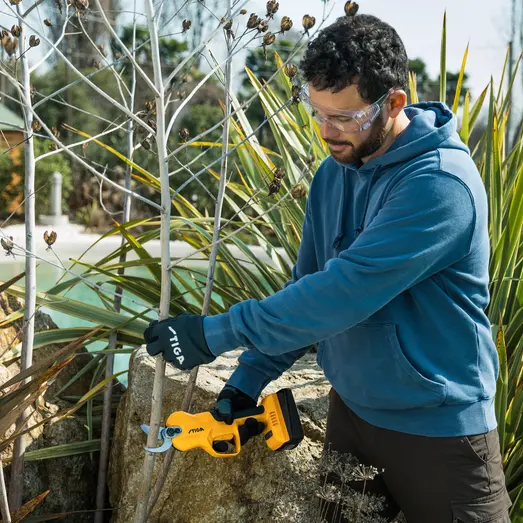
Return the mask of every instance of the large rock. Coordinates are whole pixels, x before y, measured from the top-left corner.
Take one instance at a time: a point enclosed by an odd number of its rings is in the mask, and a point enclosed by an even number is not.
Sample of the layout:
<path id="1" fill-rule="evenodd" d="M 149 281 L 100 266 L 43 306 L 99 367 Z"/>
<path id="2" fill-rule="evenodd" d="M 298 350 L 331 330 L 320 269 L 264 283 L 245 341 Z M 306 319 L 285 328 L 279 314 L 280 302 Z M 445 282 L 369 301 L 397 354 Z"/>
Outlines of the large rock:
<path id="1" fill-rule="evenodd" d="M 238 456 L 233 458 L 215 458 L 198 449 L 176 455 L 160 498 L 148 522 L 153 523 L 266 523 L 280 521 L 310 521 L 297 518 L 298 505 L 303 504 L 303 498 L 311 495 L 310 485 L 314 462 L 319 458 L 322 448 L 328 403 L 327 395 L 329 387 L 312 354 L 304 357 L 278 380 L 270 384 L 263 394 L 274 392 L 289 386 L 293 391 L 306 437 L 296 449 L 283 452 L 270 451 L 261 437 L 249 441 Z M 154 375 L 154 361 L 143 349 L 135 353 L 130 375 L 129 388 L 119 406 L 111 454 L 109 488 L 114 513 L 112 523 L 128 523 L 133 520 L 142 474 L 146 438 L 140 427 L 140 423 L 148 423 L 151 409 L 151 394 Z M 236 364 L 237 352 L 219 358 L 212 364 L 200 368 L 191 412 L 203 412 L 213 407 L 217 395 Z M 162 417 L 163 421 L 172 412 L 180 409 L 188 374 L 168 366 L 166 374 Z M 155 475 L 162 461 L 160 456 L 155 463 Z M 294 513 L 291 520 L 285 511 Z"/>

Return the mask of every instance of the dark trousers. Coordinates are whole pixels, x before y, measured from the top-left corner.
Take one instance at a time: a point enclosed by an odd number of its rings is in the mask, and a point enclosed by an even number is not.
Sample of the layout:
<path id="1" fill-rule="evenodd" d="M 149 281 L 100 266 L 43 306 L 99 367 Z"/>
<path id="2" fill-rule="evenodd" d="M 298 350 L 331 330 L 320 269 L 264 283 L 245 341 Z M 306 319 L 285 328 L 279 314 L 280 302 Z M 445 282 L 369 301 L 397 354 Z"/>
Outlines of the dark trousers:
<path id="1" fill-rule="evenodd" d="M 340 453 L 350 453 L 364 465 L 372 465 L 382 472 L 373 479 L 365 482 L 365 492 L 383 496 L 387 502 L 379 515 L 391 522 L 402 511 L 408 523 L 510 523 L 508 512 L 511 503 L 506 490 L 497 429 L 484 434 L 454 437 L 430 437 L 413 435 L 376 427 L 359 418 L 343 401 L 335 390 L 331 389 L 329 396 L 329 409 L 327 423 L 325 448 Z M 355 523 L 343 517 L 339 504 L 327 503 L 327 522 L 332 523 Z M 349 484 L 353 488 L 362 491 L 364 482 L 359 481 Z"/>

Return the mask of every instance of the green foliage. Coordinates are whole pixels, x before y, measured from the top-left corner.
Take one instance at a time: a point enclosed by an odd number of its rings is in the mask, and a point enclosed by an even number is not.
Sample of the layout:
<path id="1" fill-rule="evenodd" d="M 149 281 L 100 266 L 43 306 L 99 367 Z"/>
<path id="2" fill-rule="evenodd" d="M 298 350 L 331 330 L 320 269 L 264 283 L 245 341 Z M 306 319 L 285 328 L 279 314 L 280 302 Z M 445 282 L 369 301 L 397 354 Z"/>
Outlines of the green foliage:
<path id="1" fill-rule="evenodd" d="M 409 70 L 416 74 L 417 87 L 417 91 L 420 101 L 439 100 L 440 80 L 440 74 L 436 79 L 431 78 L 427 70 L 426 63 L 420 58 L 409 60 Z M 459 76 L 459 72 L 456 73 L 447 71 L 447 80 L 446 103 L 451 108 L 457 89 Z M 465 92 L 469 90 L 467 83 L 469 75 L 465 73 L 463 82 L 462 93 L 460 97 L 460 103 L 464 103 Z"/>
<path id="2" fill-rule="evenodd" d="M 261 83 L 267 82 L 277 69 L 277 67 L 274 53 L 269 52 L 266 56 L 262 48 L 256 48 L 249 51 L 246 58 L 246 68 L 252 71 Z M 252 127 L 256 128 L 263 122 L 265 115 L 262 105 L 259 98 L 255 98 L 250 104 L 246 111 L 246 114 Z M 265 125 L 259 129 L 256 136 L 260 144 L 273 149 L 277 147 L 269 127 Z M 248 74 L 244 72 L 241 87 L 242 88 L 239 97 L 241 103 L 251 98 L 255 92 L 254 88 Z M 279 54 L 285 62 L 296 44 L 294 41 L 283 39 L 278 41 Z M 300 53 L 293 58 L 292 62 L 298 64 L 300 57 Z M 277 84 L 274 84 L 275 89 L 281 89 Z M 284 95 L 280 90 L 279 94 Z"/>
<path id="3" fill-rule="evenodd" d="M 24 199 L 24 157 L 23 146 L 20 146 L 0 155 L 0 194 L 0 215 L 8 215 L 16 210 L 15 215 L 23 216 L 24 208 L 21 204 Z M 51 176 L 56 170 L 63 175 L 62 188 L 62 211 L 68 212 L 67 200 L 72 189 L 71 174 L 71 167 L 67 158 L 62 154 L 54 154 L 37 162 L 35 175 L 36 205 L 37 214 L 49 214 L 50 208 Z M 36 157 L 49 151 L 49 141 L 39 139 L 35 139 L 34 144 Z"/>

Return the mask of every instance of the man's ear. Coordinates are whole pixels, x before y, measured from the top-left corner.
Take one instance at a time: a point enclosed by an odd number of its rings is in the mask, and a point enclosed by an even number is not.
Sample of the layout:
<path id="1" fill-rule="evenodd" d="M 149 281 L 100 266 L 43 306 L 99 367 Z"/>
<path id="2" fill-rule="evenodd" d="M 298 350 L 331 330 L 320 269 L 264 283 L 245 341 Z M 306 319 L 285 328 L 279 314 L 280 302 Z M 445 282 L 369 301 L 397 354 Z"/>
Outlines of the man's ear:
<path id="1" fill-rule="evenodd" d="M 396 118 L 401 112 L 407 104 L 407 95 L 405 91 L 401 90 L 396 90 L 391 94 L 388 102 L 389 110 L 389 118 Z"/>

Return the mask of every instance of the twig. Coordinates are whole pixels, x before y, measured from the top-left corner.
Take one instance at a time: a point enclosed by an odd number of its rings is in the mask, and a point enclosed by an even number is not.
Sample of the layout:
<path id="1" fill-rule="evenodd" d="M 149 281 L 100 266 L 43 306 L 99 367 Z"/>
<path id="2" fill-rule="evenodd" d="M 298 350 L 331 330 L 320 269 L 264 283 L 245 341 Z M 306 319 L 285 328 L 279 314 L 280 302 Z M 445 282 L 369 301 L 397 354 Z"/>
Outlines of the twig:
<path id="1" fill-rule="evenodd" d="M 171 288 L 170 255 L 170 226 L 171 204 L 167 150 L 165 95 L 160 59 L 158 35 L 152 0 L 146 0 L 146 8 L 149 31 L 151 39 L 151 50 L 156 90 L 157 128 L 156 139 L 160 176 L 162 209 L 161 214 L 161 265 L 162 269 L 160 310 L 159 319 L 166 319 L 169 314 Z M 152 398 L 152 404 L 150 422 L 150 431 L 147 438 L 147 446 L 153 447 L 156 443 L 161 419 L 165 365 L 165 360 L 160 354 L 156 359 Z M 137 505 L 134 523 L 146 523 L 149 496 L 155 457 L 154 453 L 146 453 L 144 460 L 142 481 L 138 493 Z"/>
<path id="2" fill-rule="evenodd" d="M 231 101 L 231 87 L 232 79 L 231 66 L 232 58 L 231 49 L 232 39 L 230 35 L 226 33 L 227 55 L 225 70 L 225 121 L 222 138 L 222 152 L 220 174 L 220 181 L 216 205 L 212 248 L 209 261 L 206 286 L 202 310 L 202 315 L 207 316 L 209 311 L 214 280 L 215 267 L 219 248 L 220 226 L 226 183 L 228 156 Z M 164 458 L 160 472 L 151 494 L 148 509 L 148 516 L 151 513 L 164 485 L 175 451 L 171 446 Z M 189 412 L 198 373 L 198 366 L 190 372 L 181 408 L 183 411 Z M 231 7 L 230 0 L 228 0 L 227 17 L 230 16 Z"/>
<path id="3" fill-rule="evenodd" d="M 113 381 L 107 384 L 104 393 L 101 438 L 101 444 L 96 499 L 96 506 L 97 510 L 94 523 L 103 523 L 104 515 L 102 511 L 105 505 L 105 495 L 110 445 Z M 128 120 L 127 141 L 128 158 L 132 161 L 133 151 L 133 139 L 134 135 L 133 120 Z M 124 200 L 122 223 L 130 222 L 131 198 L 127 193 Z M 136 88 L 136 71 L 133 66 L 129 104 L 130 111 L 134 111 L 134 100 Z M 110 352 L 107 356 L 105 378 L 112 376 L 114 371 L 114 354 Z M 130 191 L 132 170 L 131 165 L 127 165 L 125 180 L 125 187 Z M 132 49 L 134 49 L 136 40 L 136 0 L 134 0 L 133 37 Z M 110 334 L 109 345 L 109 350 L 115 350 L 117 339 L 117 331 Z M 120 312 L 121 304 L 121 296 L 115 296 L 114 307 L 116 312 Z M 126 259 L 126 251 L 122 250 L 120 257 L 120 263 L 124 263 Z M 119 275 L 124 275 L 125 267 L 121 267 L 117 270 Z M 117 292 L 123 293 L 122 287 L 116 287 Z M 125 243 L 126 239 L 122 236 L 122 247 Z"/>
<path id="4" fill-rule="evenodd" d="M 68 16 L 69 6 L 68 2 L 65 2 L 66 7 L 64 24 L 63 25 L 61 34 L 57 40 L 51 48 L 47 52 L 42 58 L 42 59 L 35 64 L 30 68 L 30 74 L 36 70 L 44 63 L 45 63 L 54 51 L 54 47 L 59 45 L 65 36 L 66 28 L 70 20 Z M 29 12 L 31 8 L 27 10 Z"/>
<path id="5" fill-rule="evenodd" d="M 19 45 L 22 81 L 22 92 L 24 103 L 24 119 L 26 143 L 24 147 L 25 165 L 25 173 L 24 188 L 26 201 L 24 206 L 25 222 L 26 250 L 31 253 L 36 253 L 35 229 L 36 225 L 35 214 L 35 165 L 34 146 L 32 132 L 31 98 L 30 93 L 31 87 L 29 65 L 26 53 L 26 39 L 22 35 L 19 39 Z M 35 325 L 34 318 L 36 306 L 36 261 L 34 257 L 30 256 L 26 258 L 24 321 L 20 373 L 32 366 Z M 10 506 L 12 510 L 17 510 L 21 507 L 23 497 L 24 457 L 26 445 L 26 436 L 21 436 L 15 440 L 11 470 L 10 493 Z M 27 407 L 17 421 L 16 426 L 17 431 L 26 425 L 27 421 L 31 414 L 31 409 Z M 21 6 L 19 3 L 17 10 L 20 26 L 23 22 Z M 30 381 L 26 379 L 22 383 Z"/>
<path id="6" fill-rule="evenodd" d="M 2 518 L 3 523 L 11 523 L 11 517 L 6 488 L 1 455 L 0 456 L 0 511 Z"/>
<path id="7" fill-rule="evenodd" d="M 221 20 L 216 28 L 212 32 L 208 38 L 203 42 L 202 42 L 175 68 L 167 78 L 164 83 L 164 87 L 167 88 L 175 77 L 183 68 L 188 61 L 196 54 L 206 47 L 208 43 L 212 40 L 222 27 Z M 245 0 L 235 11 L 232 16 L 236 16 L 239 12 L 241 7 L 247 4 L 250 0 Z"/>
<path id="8" fill-rule="evenodd" d="M 134 68 L 140 75 L 147 85 L 155 94 L 155 96 L 159 96 L 160 92 L 158 90 L 157 86 L 151 81 L 149 77 L 146 73 L 139 65 L 136 61 L 134 55 L 125 45 L 121 40 L 111 25 L 105 14 L 103 7 L 101 5 L 99 0 L 95 0 L 97 6 L 104 23 L 111 34 L 111 35 L 121 48 L 123 52 L 131 62 Z"/>
<path id="9" fill-rule="evenodd" d="M 41 33 L 26 21 L 24 23 L 27 29 L 31 30 L 52 47 L 54 51 L 58 54 L 63 61 L 65 65 L 69 67 L 74 73 L 78 75 L 79 79 L 87 84 L 101 96 L 115 106 L 126 115 L 134 120 L 149 133 L 154 133 L 153 129 L 137 116 L 122 105 L 94 83 L 89 80 L 89 75 L 85 76 L 82 72 L 78 70 L 59 48 L 54 46 L 53 44 L 45 34 Z M 49 96 L 52 97 L 59 92 L 58 91 Z M 35 108 L 43 102 L 41 100 L 39 104 L 35 104 Z"/>

